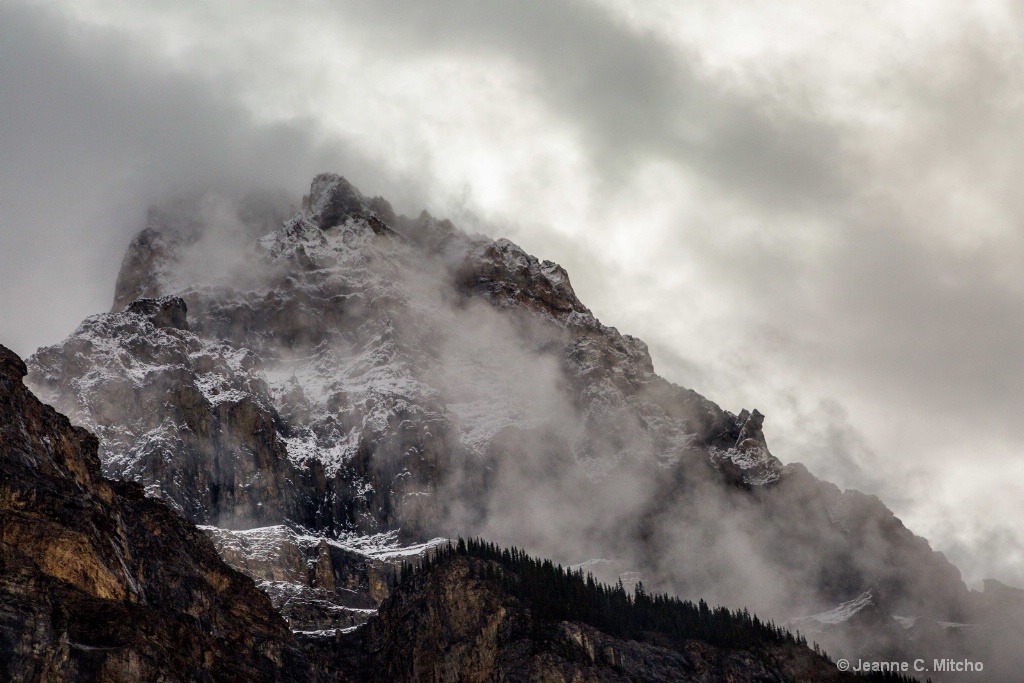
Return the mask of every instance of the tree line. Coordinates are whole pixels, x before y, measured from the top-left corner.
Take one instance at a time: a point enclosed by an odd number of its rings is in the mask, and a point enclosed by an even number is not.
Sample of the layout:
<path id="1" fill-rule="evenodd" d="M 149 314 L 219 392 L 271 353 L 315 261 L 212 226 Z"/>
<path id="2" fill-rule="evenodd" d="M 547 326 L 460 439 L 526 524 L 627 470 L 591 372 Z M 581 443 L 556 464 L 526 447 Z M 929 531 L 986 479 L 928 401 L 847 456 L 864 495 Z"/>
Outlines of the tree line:
<path id="1" fill-rule="evenodd" d="M 395 588 L 408 590 L 436 569 L 458 557 L 474 558 L 483 562 L 469 564 L 471 577 L 492 583 L 527 607 L 537 623 L 567 621 L 582 622 L 615 637 L 637 640 L 649 640 L 652 633 L 679 644 L 687 640 L 698 640 L 723 649 L 754 649 L 768 645 L 808 646 L 806 638 L 770 621 L 763 621 L 745 609 L 733 610 L 720 606 L 712 608 L 702 599 L 696 603 L 663 593 L 649 593 L 640 581 L 630 593 L 620 581 L 612 586 L 599 582 L 590 574 L 557 565 L 550 560 L 532 557 L 517 547 L 503 548 L 485 540 L 459 538 L 456 542 L 439 546 L 416 563 L 404 561 L 392 583 Z M 876 683 L 914 683 L 915 679 L 892 672 L 875 672 L 862 678 Z M 827 660 L 827 655 L 815 644 L 814 651 Z"/>

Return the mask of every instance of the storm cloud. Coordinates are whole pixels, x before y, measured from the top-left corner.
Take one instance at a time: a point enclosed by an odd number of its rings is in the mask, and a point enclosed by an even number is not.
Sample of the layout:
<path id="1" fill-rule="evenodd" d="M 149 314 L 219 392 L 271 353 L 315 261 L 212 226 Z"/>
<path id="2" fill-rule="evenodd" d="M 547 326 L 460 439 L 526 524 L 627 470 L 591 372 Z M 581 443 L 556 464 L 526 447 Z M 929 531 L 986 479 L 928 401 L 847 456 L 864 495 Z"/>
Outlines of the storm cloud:
<path id="1" fill-rule="evenodd" d="M 798 3 L 742 2 L 725 11 L 698 3 L 538 2 L 512 3 L 415 2 L 173 3 L 82 2 L 71 8 L 7 0 L 0 7 L 0 337 L 22 354 L 63 337 L 86 315 L 108 308 L 122 250 L 155 199 L 203 187 L 227 194 L 278 186 L 298 196 L 316 171 L 335 170 L 412 215 L 425 207 L 472 230 L 511 237 L 531 252 L 565 265 L 580 297 L 603 321 L 649 341 L 658 372 L 733 409 L 756 406 L 766 413 L 771 449 L 785 461 L 805 461 L 814 472 L 880 496 L 915 530 L 949 553 L 971 581 L 991 575 L 1022 585 L 1024 445 L 1017 423 L 1024 409 L 1024 211 L 1015 182 L 1024 174 L 1024 86 L 1020 11 L 1011 3 Z"/>

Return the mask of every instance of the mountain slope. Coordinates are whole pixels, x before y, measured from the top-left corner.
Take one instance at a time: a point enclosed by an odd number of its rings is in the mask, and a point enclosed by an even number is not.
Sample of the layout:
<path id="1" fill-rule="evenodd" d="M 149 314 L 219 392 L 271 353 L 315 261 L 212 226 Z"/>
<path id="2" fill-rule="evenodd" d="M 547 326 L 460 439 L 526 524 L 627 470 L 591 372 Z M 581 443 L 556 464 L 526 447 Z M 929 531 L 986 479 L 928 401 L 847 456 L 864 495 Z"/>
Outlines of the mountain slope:
<path id="1" fill-rule="evenodd" d="M 15 354 L 0 345 L 0 518 L 0 679 L 14 681 L 279 681 L 308 680 L 309 670 L 286 627 L 265 596 L 247 578 L 226 566 L 203 534 L 159 502 L 146 498 L 138 484 L 102 479 L 95 438 L 33 397 L 21 382 L 27 368 Z"/>

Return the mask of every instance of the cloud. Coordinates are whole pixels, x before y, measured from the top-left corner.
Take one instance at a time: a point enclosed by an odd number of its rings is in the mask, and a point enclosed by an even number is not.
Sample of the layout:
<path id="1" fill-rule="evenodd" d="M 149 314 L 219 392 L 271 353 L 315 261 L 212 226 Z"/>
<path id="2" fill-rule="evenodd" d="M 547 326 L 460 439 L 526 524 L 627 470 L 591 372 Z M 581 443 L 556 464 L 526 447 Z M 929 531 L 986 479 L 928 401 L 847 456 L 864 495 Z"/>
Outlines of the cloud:
<path id="1" fill-rule="evenodd" d="M 706 176 L 738 193 L 774 205 L 798 204 L 837 194 L 841 185 L 838 140 L 831 125 L 775 99 L 750 95 L 711 75 L 702 66 L 699 54 L 666 41 L 649 31 L 638 30 L 585 2 L 470 3 L 451 1 L 427 6 L 415 3 L 371 3 L 356 0 L 334 10 L 394 49 L 407 61 L 435 53 L 512 64 L 526 73 L 526 95 L 542 102 L 554 117 L 574 129 L 592 162 L 591 168 L 609 187 L 628 179 L 644 161 L 662 159 L 699 167 Z"/>
<path id="2" fill-rule="evenodd" d="M 305 121 L 261 125 L 235 101 L 219 96 L 216 84 L 178 73 L 148 55 L 135 37 L 104 29 L 82 29 L 62 20 L 46 9 L 5 2 L 0 8 L 0 88 L 0 144 L 2 148 L 0 212 L 0 268 L 3 272 L 3 341 L 24 355 L 67 334 L 86 314 L 108 309 L 121 255 L 130 237 L 143 226 L 147 205 L 154 200 L 199 189 L 236 193 L 263 187 L 299 188 L 321 167 L 351 167 L 351 176 L 373 178 L 372 166 L 341 141 L 319 142 L 315 122 Z"/>
<path id="3" fill-rule="evenodd" d="M 9 1 L 0 4 L 0 219 L 3 341 L 23 353 L 64 336 L 85 314 L 107 308 L 121 251 L 152 197 L 200 185 L 224 192 L 259 185 L 301 189 L 316 170 L 339 170 L 368 192 L 388 196 L 400 211 L 415 212 L 423 205 L 468 229 L 508 235 L 532 252 L 565 264 L 583 301 L 606 322 L 649 341 L 658 369 L 733 409 L 757 406 L 768 415 L 768 435 L 833 472 L 841 485 L 872 486 L 908 520 L 933 520 L 932 491 L 979 526 L 968 540 L 933 526 L 938 547 L 985 545 L 1005 531 L 1020 542 L 1008 518 L 985 516 L 979 488 L 949 486 L 964 476 L 999 487 L 995 472 L 1024 449 L 1015 427 L 1021 404 L 1024 216 L 1016 185 L 1023 161 L 1020 9 L 1006 2 L 916 4 L 743 2 L 721 11 L 709 5 L 564 2 L 480 3 L 345 2 L 144 4 L 98 0 L 58 9 Z M 864 478 L 877 465 L 901 477 Z M 950 464 L 976 457 L 968 471 Z"/>

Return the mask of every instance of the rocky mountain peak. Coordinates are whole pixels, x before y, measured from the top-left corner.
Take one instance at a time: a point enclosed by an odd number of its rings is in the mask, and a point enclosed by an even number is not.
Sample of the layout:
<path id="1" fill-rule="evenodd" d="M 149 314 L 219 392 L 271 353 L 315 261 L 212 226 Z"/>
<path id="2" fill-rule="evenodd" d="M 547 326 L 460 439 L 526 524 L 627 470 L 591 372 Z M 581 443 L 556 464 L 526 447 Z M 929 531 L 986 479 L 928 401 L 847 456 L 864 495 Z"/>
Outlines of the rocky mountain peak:
<path id="1" fill-rule="evenodd" d="M 332 173 L 320 173 L 313 179 L 308 196 L 304 199 L 303 206 L 310 220 L 323 230 L 342 224 L 346 219 L 375 217 L 390 226 L 396 222 L 396 216 L 389 202 L 381 197 L 368 198 L 342 176 Z"/>
<path id="2" fill-rule="evenodd" d="M 131 242 L 123 258 L 116 283 L 114 300 L 111 311 L 116 313 L 122 311 L 137 298 L 154 296 L 160 291 L 162 277 L 166 275 L 169 263 L 173 263 L 178 255 L 178 246 L 175 240 L 171 239 L 159 228 L 151 225 L 138 233 Z"/>
<path id="3" fill-rule="evenodd" d="M 756 409 L 751 413 L 744 408 L 737 417 L 737 425 L 741 428 L 736 444 L 737 450 L 747 451 L 757 448 L 768 450 L 763 428 L 765 416 Z"/>

